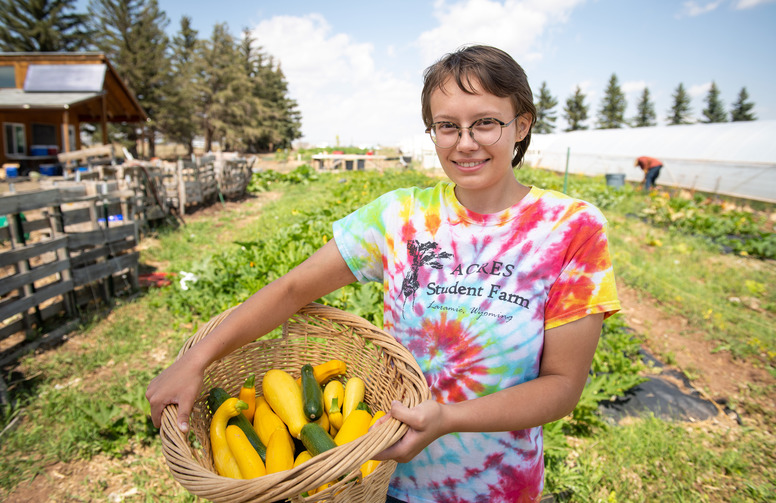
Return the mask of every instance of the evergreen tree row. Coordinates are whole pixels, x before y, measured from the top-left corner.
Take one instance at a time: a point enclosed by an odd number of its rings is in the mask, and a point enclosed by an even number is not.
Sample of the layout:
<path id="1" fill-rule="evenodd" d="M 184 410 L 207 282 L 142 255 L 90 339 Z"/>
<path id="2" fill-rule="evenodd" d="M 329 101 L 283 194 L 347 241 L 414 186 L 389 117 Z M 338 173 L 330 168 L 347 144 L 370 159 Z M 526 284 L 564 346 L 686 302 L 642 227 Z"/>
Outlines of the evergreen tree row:
<path id="1" fill-rule="evenodd" d="M 618 82 L 616 74 L 611 75 L 597 114 L 597 129 L 609 129 L 626 127 L 648 127 L 656 125 L 657 116 L 650 94 L 649 88 L 645 87 L 639 99 L 635 116 L 626 120 L 625 113 L 627 104 L 625 95 Z M 554 109 L 558 104 L 558 100 L 552 96 L 545 81 L 543 82 L 536 99 L 537 119 L 534 130 L 538 133 L 549 133 L 554 131 L 557 117 Z M 585 124 L 589 117 L 589 105 L 585 103 L 585 96 L 578 85 L 573 94 L 567 98 L 563 109 L 568 126 L 566 131 L 583 130 L 588 128 Z M 672 96 L 673 102 L 665 118 L 668 125 L 691 124 L 695 122 L 692 118 L 691 99 L 681 82 Z M 701 111 L 703 118 L 698 122 L 707 123 L 728 122 L 728 114 L 725 110 L 716 83 L 712 82 L 705 100 L 707 106 Z M 757 120 L 745 86 L 740 91 L 729 112 L 730 121 L 748 121 Z"/>
<path id="2" fill-rule="evenodd" d="M 10 52 L 68 52 L 96 50 L 105 53 L 118 73 L 135 95 L 150 119 L 142 131 L 130 126 L 111 125 L 111 137 L 133 148 L 138 135 L 154 139 L 160 135 L 187 146 L 191 154 L 195 136 L 204 136 L 207 152 L 216 141 L 227 151 L 262 152 L 288 147 L 301 136 L 301 116 L 296 102 L 288 97 L 288 85 L 279 62 L 264 52 L 247 30 L 236 40 L 224 24 L 215 25 L 209 39 L 201 39 L 187 16 L 181 17 L 179 29 L 171 41 L 165 33 L 169 20 L 155 0 L 89 0 L 87 13 L 76 13 L 76 0 L 0 0 L 0 50 Z M 154 141 L 150 141 L 150 156 L 154 155 Z"/>

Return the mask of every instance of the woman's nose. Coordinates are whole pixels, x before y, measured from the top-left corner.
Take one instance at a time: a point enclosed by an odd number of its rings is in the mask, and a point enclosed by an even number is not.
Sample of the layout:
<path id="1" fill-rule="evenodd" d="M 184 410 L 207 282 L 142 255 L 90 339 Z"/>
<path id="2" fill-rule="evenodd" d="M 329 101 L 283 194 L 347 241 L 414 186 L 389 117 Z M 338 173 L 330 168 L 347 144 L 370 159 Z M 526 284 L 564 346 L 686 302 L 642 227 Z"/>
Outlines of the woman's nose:
<path id="1" fill-rule="evenodd" d="M 471 129 L 467 128 L 460 131 L 459 140 L 456 147 L 460 150 L 475 150 L 479 148 L 479 144 L 474 140 Z"/>

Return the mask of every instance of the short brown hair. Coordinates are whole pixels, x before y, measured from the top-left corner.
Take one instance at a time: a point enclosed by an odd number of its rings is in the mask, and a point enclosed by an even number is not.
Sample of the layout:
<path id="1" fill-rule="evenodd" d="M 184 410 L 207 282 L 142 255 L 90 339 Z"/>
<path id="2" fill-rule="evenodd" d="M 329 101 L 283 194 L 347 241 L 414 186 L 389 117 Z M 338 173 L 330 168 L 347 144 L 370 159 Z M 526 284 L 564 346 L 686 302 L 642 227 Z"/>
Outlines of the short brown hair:
<path id="1" fill-rule="evenodd" d="M 460 48 L 454 52 L 448 54 L 426 69 L 424 73 L 424 84 L 421 96 L 422 116 L 424 123 L 427 127 L 433 122 L 430 104 L 430 98 L 433 91 L 442 87 L 448 78 L 453 78 L 461 90 L 474 95 L 474 83 L 479 84 L 483 90 L 496 96 L 509 98 L 512 102 L 516 114 L 530 113 L 531 117 L 531 128 L 536 120 L 536 111 L 531 90 L 524 70 L 512 57 L 503 50 L 488 46 L 474 45 Z M 530 143 L 531 135 L 530 127 L 528 133 L 522 141 L 515 143 L 515 155 L 512 161 L 513 168 L 520 163 Z"/>

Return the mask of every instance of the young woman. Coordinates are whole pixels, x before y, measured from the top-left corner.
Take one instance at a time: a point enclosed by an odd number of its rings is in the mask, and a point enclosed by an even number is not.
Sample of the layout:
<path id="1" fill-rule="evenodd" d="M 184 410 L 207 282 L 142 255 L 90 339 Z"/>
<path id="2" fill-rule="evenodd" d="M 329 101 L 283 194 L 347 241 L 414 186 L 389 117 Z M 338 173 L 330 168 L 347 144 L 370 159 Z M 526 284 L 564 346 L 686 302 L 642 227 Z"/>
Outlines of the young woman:
<path id="1" fill-rule="evenodd" d="M 401 440 L 380 454 L 379 458 L 400 461 L 389 488 L 389 500 L 413 502 L 539 501 L 543 487 L 542 425 L 571 413 L 583 389 L 605 317 L 619 310 L 602 213 L 592 206 L 561 194 L 519 184 L 513 173 L 529 145 L 535 110 L 524 70 L 506 53 L 493 47 L 471 45 L 446 56 L 426 70 L 422 100 L 422 116 L 448 179 L 429 189 L 408 188 L 391 191 L 334 224 L 334 238 L 293 271 L 257 292 L 197 345 L 150 383 L 147 394 L 156 426 L 164 407 L 175 402 L 179 407 L 178 419 L 183 431 L 207 365 L 274 328 L 307 303 L 354 281 L 378 281 L 384 284 L 384 327 L 412 352 L 425 374 L 434 398 L 411 409 L 396 401 L 389 414 L 411 428 Z"/>

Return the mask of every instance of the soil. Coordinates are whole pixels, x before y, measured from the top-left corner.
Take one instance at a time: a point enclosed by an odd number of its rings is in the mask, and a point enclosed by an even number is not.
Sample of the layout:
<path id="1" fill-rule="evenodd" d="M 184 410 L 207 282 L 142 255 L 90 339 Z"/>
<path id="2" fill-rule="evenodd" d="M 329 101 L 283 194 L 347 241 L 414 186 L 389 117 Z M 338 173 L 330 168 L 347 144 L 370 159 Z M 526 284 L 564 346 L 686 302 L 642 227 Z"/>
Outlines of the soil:
<path id="1" fill-rule="evenodd" d="M 769 393 L 751 393 L 752 389 L 774 389 L 776 381 L 767 371 L 751 363 L 734 359 L 727 351 L 715 351 L 716 344 L 708 339 L 706 334 L 692 329 L 685 318 L 665 313 L 659 301 L 623 284 L 619 284 L 618 289 L 626 322 L 635 334 L 643 337 L 645 349 L 665 364 L 665 369 L 679 370 L 689 377 L 694 388 L 709 400 L 733 408 L 742 423 L 751 426 L 770 424 L 776 416 L 776 404 Z M 33 479 L 19 485 L 4 501 L 10 502 L 77 501 L 141 501 L 166 492 L 156 492 L 146 486 L 138 487 L 132 476 L 134 469 L 154 476 L 143 476 L 139 480 L 148 480 L 161 475 L 160 483 L 169 488 L 178 484 L 170 477 L 160 446 L 130 446 L 122 459 L 114 459 L 98 456 L 88 461 L 81 460 L 69 463 L 54 463 Z M 263 202 L 274 195 L 268 194 L 239 201 L 232 201 L 199 209 L 185 217 L 187 221 L 210 217 L 219 212 L 237 212 L 241 216 L 234 221 L 248 221 L 260 211 Z M 735 428 L 735 423 L 726 414 L 720 414 L 711 427 Z M 88 344 L 88 338 L 98 335 L 90 334 L 74 334 L 67 343 Z"/>

